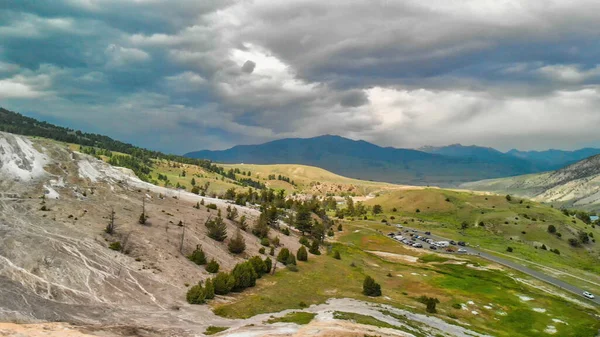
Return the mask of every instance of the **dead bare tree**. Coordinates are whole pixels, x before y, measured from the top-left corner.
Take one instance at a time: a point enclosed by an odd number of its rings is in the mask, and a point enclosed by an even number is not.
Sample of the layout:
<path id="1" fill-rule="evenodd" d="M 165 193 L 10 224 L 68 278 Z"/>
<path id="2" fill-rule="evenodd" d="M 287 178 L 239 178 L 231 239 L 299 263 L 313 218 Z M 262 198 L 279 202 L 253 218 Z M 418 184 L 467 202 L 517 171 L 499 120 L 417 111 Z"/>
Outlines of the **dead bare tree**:
<path id="1" fill-rule="evenodd" d="M 183 229 L 182 234 L 180 246 L 180 252 L 183 256 L 184 237 L 185 235 L 185 225 L 183 222 L 182 225 Z"/>
<path id="2" fill-rule="evenodd" d="M 131 231 L 129 231 L 127 235 L 123 241 L 122 245 L 121 246 L 121 253 L 126 252 L 126 246 L 128 242 L 129 238 L 133 231 L 132 229 Z"/>
<path id="3" fill-rule="evenodd" d="M 111 235 L 114 234 L 115 228 L 115 213 L 114 208 L 111 207 L 111 211 L 109 219 L 109 222 L 105 230 L 106 233 Z"/>

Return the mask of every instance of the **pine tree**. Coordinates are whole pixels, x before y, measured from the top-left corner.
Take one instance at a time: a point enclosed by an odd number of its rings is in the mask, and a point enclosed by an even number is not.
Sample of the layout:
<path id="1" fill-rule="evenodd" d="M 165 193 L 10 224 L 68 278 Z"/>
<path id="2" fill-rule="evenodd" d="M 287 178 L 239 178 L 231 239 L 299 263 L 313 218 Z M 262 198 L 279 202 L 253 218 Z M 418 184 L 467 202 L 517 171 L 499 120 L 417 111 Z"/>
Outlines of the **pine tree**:
<path id="1" fill-rule="evenodd" d="M 197 246 L 196 250 L 188 257 L 190 260 L 198 265 L 204 265 L 207 263 L 205 254 L 202 249 L 201 246 Z"/>
<path id="2" fill-rule="evenodd" d="M 269 255 L 274 256 L 275 254 L 275 249 L 276 248 L 272 247 L 270 249 Z"/>
<path id="3" fill-rule="evenodd" d="M 240 292 L 247 288 L 255 286 L 257 277 L 257 275 L 251 263 L 247 262 L 243 262 L 236 265 L 231 273 L 235 280 L 235 284 L 231 291 Z"/>
<path id="4" fill-rule="evenodd" d="M 302 246 L 298 249 L 297 254 L 297 260 L 300 261 L 307 261 L 308 259 L 308 254 L 306 248 L 303 246 Z"/>
<path id="5" fill-rule="evenodd" d="M 310 246 L 309 252 L 314 255 L 321 255 L 319 248 L 319 242 L 316 240 L 315 239 L 312 243 L 311 248 Z"/>
<path id="6" fill-rule="evenodd" d="M 266 257 L 264 261 L 265 265 L 265 273 L 267 274 L 271 272 L 272 268 L 272 260 L 268 257 Z"/>
<path id="7" fill-rule="evenodd" d="M 242 232 L 238 229 L 235 236 L 229 241 L 228 248 L 231 253 L 236 254 L 240 254 L 245 251 L 246 247 L 245 240 L 241 233 Z"/>
<path id="8" fill-rule="evenodd" d="M 337 228 L 338 231 L 342 231 L 343 230 L 342 225 L 341 223 L 340 223 Z"/>
<path id="9" fill-rule="evenodd" d="M 363 294 L 367 296 L 373 296 L 371 297 L 381 296 L 381 288 L 379 284 L 375 282 L 375 281 L 372 277 L 368 276 L 367 275 L 363 283 Z"/>
<path id="10" fill-rule="evenodd" d="M 281 263 L 286 264 L 287 262 L 287 260 L 290 254 L 289 250 L 286 248 L 282 248 L 278 254 L 277 257 L 277 261 Z"/>
<path id="11" fill-rule="evenodd" d="M 220 242 L 224 241 L 227 237 L 226 225 L 223 220 L 221 216 L 217 216 L 214 220 L 209 220 L 206 222 L 206 226 L 208 229 L 208 236 L 213 239 Z"/>
<path id="12" fill-rule="evenodd" d="M 207 264 L 205 269 L 210 273 L 218 273 L 220 266 L 218 262 L 213 258 L 208 264 Z"/>
<path id="13" fill-rule="evenodd" d="M 246 216 L 244 215 L 243 214 L 240 218 L 239 223 L 239 227 L 244 231 L 246 231 L 248 227 L 247 222 Z"/>
<path id="14" fill-rule="evenodd" d="M 289 254 L 287 259 L 285 263 L 286 266 L 291 265 L 296 265 L 296 259 L 293 254 Z"/>
<path id="15" fill-rule="evenodd" d="M 305 205 L 301 205 L 298 210 L 296 214 L 295 222 L 295 226 L 303 235 L 310 232 L 312 228 L 312 224 L 311 213 L 309 209 Z"/>
<path id="16" fill-rule="evenodd" d="M 258 278 L 260 278 L 267 272 L 265 262 L 258 256 L 253 256 L 249 261 L 252 265 L 256 273 Z"/>

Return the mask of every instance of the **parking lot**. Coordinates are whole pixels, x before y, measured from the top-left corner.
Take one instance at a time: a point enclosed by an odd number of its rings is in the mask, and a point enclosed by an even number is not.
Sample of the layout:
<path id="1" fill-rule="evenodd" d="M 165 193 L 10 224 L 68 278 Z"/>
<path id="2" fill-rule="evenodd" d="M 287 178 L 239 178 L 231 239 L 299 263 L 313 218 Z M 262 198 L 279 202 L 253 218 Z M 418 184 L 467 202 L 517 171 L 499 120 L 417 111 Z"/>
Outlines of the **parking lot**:
<path id="1" fill-rule="evenodd" d="M 468 246 L 468 242 L 457 242 L 432 235 L 430 232 L 417 230 L 399 225 L 393 225 L 394 229 L 387 233 L 387 236 L 402 244 L 410 246 L 414 248 L 418 248 L 435 252 L 453 254 L 465 254 L 474 253 Z"/>

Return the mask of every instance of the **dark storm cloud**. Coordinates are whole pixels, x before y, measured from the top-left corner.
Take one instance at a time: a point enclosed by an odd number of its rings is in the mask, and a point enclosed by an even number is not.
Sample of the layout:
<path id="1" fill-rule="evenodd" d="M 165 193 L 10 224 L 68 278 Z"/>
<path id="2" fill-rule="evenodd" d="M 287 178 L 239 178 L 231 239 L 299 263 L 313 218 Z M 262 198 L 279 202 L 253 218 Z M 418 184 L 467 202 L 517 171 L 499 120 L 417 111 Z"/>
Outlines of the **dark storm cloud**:
<path id="1" fill-rule="evenodd" d="M 265 1 L 201 1 L 69 0 L 45 1 L 0 1 L 0 99 L 5 107 L 80 125 L 138 144 L 180 153 L 201 148 L 220 148 L 241 143 L 253 143 L 285 137 L 314 136 L 326 133 L 339 134 L 395 146 L 440 145 L 459 142 L 509 148 L 571 147 L 600 141 L 594 128 L 600 121 L 598 110 L 600 91 L 600 22 L 597 18 L 600 2 L 588 0 L 554 1 L 551 6 L 535 1 L 460 0 L 455 2 L 435 1 L 337 1 L 297 0 L 289 2 Z"/>

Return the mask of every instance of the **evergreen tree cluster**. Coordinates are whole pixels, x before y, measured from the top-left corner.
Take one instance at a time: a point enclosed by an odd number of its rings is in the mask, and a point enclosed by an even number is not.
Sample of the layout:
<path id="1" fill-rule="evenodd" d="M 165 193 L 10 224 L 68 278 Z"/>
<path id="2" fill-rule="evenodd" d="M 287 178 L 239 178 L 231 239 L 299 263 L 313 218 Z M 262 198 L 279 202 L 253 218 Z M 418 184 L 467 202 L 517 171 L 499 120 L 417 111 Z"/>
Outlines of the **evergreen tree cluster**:
<path id="1" fill-rule="evenodd" d="M 215 276 L 207 280 L 204 283 L 200 282 L 189 289 L 186 295 L 187 302 L 191 304 L 204 304 L 208 300 L 212 299 L 217 295 L 226 295 L 232 292 L 240 292 L 248 288 L 255 286 L 256 280 L 269 273 L 272 267 L 272 261 L 268 257 L 263 260 L 258 256 L 256 256 L 245 262 L 237 264 L 230 273 L 220 272 Z"/>

